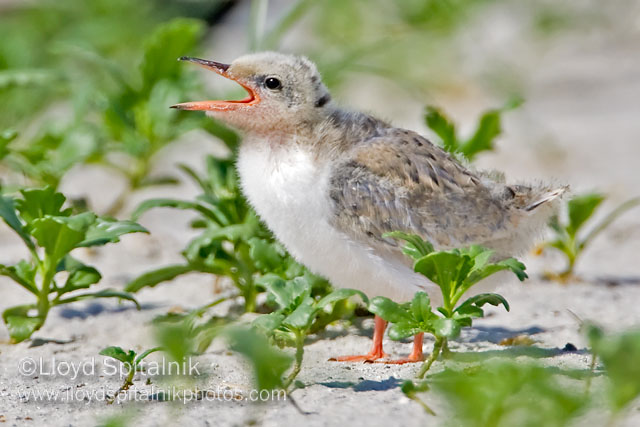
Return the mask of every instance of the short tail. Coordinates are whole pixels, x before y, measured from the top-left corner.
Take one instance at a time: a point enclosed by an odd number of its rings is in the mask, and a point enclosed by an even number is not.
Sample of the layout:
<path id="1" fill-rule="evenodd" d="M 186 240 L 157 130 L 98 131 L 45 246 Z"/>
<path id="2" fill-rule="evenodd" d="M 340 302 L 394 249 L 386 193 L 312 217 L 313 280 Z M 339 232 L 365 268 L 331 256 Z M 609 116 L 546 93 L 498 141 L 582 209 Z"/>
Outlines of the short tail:
<path id="1" fill-rule="evenodd" d="M 536 200 L 528 205 L 524 209 L 525 211 L 529 212 L 537 208 L 542 205 L 555 200 L 560 197 L 568 190 L 569 186 L 564 186 L 564 187 L 553 190 L 543 194 Z"/>

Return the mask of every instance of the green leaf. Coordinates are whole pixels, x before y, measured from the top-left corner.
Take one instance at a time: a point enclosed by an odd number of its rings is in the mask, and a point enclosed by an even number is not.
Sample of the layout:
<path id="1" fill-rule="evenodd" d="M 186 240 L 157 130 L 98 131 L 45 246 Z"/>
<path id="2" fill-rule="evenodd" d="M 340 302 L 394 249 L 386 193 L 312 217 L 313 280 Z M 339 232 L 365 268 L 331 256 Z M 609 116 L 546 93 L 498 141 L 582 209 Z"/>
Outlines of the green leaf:
<path id="1" fill-rule="evenodd" d="M 604 230 L 621 215 L 630 209 L 640 205 L 640 196 L 626 201 L 617 207 L 612 211 L 596 225 L 593 228 L 584 238 L 579 244 L 579 249 L 582 250 L 600 233 Z"/>
<path id="2" fill-rule="evenodd" d="M 178 264 L 176 265 L 171 265 L 143 273 L 125 286 L 125 291 L 134 293 L 145 287 L 153 287 L 162 282 L 169 281 L 182 274 L 199 271 L 197 268 L 191 265 L 184 265 Z"/>
<path id="3" fill-rule="evenodd" d="M 505 266 L 515 274 L 520 281 L 523 281 L 528 278 L 528 276 L 525 271 L 526 270 L 526 266 L 515 258 L 509 258 L 499 262 L 498 265 Z"/>
<path id="4" fill-rule="evenodd" d="M 35 316 L 29 316 L 28 312 L 36 307 L 34 305 L 22 305 L 9 308 L 4 311 L 2 316 L 8 330 L 13 343 L 18 343 L 30 338 L 33 333 L 40 328 L 44 321 L 42 318 Z"/>
<path id="5" fill-rule="evenodd" d="M 26 189 L 21 191 L 23 199 L 16 199 L 16 208 L 20 213 L 21 218 L 29 225 L 36 219 L 43 218 L 46 216 L 69 216 L 71 213 L 71 209 L 67 209 L 61 210 L 67 198 L 62 194 L 57 192 L 51 187 L 44 188 Z"/>
<path id="6" fill-rule="evenodd" d="M 590 397 L 580 385 L 571 380 L 571 376 L 558 368 L 541 366 L 519 359 L 513 360 L 504 360 L 490 359 L 477 366 L 461 369 L 445 368 L 444 372 L 431 375 L 429 382 L 431 392 L 437 395 L 447 407 L 456 408 L 451 413 L 450 424 L 468 427 L 509 426 L 532 426 L 561 427 L 576 424 L 576 417 L 583 416 Z"/>
<path id="7" fill-rule="evenodd" d="M 9 277 L 24 288 L 35 295 L 39 293 L 35 280 L 36 267 L 24 260 L 22 260 L 13 266 L 0 265 L 0 274 Z"/>
<path id="8" fill-rule="evenodd" d="M 440 109 L 432 106 L 428 106 L 426 111 L 425 120 L 427 126 L 441 138 L 443 148 L 447 151 L 452 153 L 458 151 L 458 142 L 456 136 L 455 126 Z"/>
<path id="9" fill-rule="evenodd" d="M 404 254 L 416 260 L 420 259 L 420 258 L 429 254 L 434 251 L 433 245 L 429 242 L 424 240 L 419 236 L 397 231 L 396 231 L 383 234 L 382 238 L 394 238 L 406 241 L 407 243 L 402 250 Z"/>
<path id="10" fill-rule="evenodd" d="M 404 394 L 408 396 L 412 396 L 419 392 L 424 392 L 429 391 L 430 387 L 427 381 L 416 381 L 416 382 L 409 380 L 405 380 L 401 386 L 401 390 Z"/>
<path id="11" fill-rule="evenodd" d="M 477 270 L 483 268 L 489 261 L 494 252 L 493 250 L 485 248 L 481 246 L 477 245 L 472 245 L 467 248 L 460 249 L 460 253 L 468 256 L 473 260 L 473 264 L 472 269 Z"/>
<path id="12" fill-rule="evenodd" d="M 253 236 L 248 242 L 250 249 L 249 255 L 254 262 L 257 269 L 261 271 L 266 272 L 277 270 L 282 265 L 285 253 L 277 244 L 270 242 L 265 239 L 261 239 Z"/>
<path id="13" fill-rule="evenodd" d="M 154 84 L 162 79 L 174 79 L 181 74 L 183 69 L 178 62 L 178 58 L 193 51 L 204 31 L 204 26 L 202 22 L 197 20 L 184 18 L 175 18 L 157 28 L 145 42 L 143 59 L 140 68 L 145 93 L 149 91 Z"/>
<path id="14" fill-rule="evenodd" d="M 18 136 L 17 131 L 10 129 L 0 132 L 0 161 L 8 154 L 9 154 L 9 150 L 8 146 L 10 142 L 14 140 Z"/>
<path id="15" fill-rule="evenodd" d="M 268 336 L 272 335 L 274 330 L 280 327 L 285 317 L 284 315 L 278 312 L 272 312 L 272 313 L 261 315 L 252 321 L 252 326 L 256 327 L 260 332 Z"/>
<path id="16" fill-rule="evenodd" d="M 16 214 L 16 211 L 14 207 L 14 200 L 8 197 L 0 195 L 0 215 L 8 226 L 14 230 L 22 239 L 28 247 L 32 249 L 35 247 L 31 238 L 24 228 L 22 223 Z"/>
<path id="17" fill-rule="evenodd" d="M 98 270 L 93 267 L 85 265 L 78 265 L 72 269 L 63 287 L 57 291 L 58 295 L 59 295 L 81 289 L 85 289 L 100 281 L 102 277 Z"/>
<path id="18" fill-rule="evenodd" d="M 130 294 L 125 292 L 118 291 L 111 289 L 107 289 L 97 292 L 78 295 L 59 300 L 55 305 L 61 305 L 83 300 L 87 299 L 108 298 L 117 298 L 127 300 L 133 302 L 138 310 L 141 309 L 140 305 L 136 299 Z"/>
<path id="19" fill-rule="evenodd" d="M 455 287 L 459 280 L 459 273 L 462 268 L 469 268 L 470 258 L 461 256 L 458 252 L 451 251 L 449 252 L 434 252 L 419 259 L 414 266 L 415 271 L 425 276 L 440 287 L 443 294 L 450 295 L 452 287 Z"/>
<path id="20" fill-rule="evenodd" d="M 313 304 L 314 300 L 310 297 L 306 297 L 300 304 L 296 306 L 294 310 L 283 320 L 283 324 L 293 329 L 306 330 L 311 326 L 317 312 Z"/>
<path id="21" fill-rule="evenodd" d="M 140 363 L 141 361 L 154 352 L 163 351 L 163 347 L 155 347 L 145 351 L 139 355 L 134 359 L 134 361 L 136 365 Z"/>
<path id="22" fill-rule="evenodd" d="M 424 292 L 417 292 L 411 302 L 410 308 L 412 313 L 415 320 L 419 322 L 430 322 L 434 319 L 434 314 L 431 309 L 430 300 L 429 296 Z"/>
<path id="23" fill-rule="evenodd" d="M 171 176 L 162 175 L 164 176 L 145 177 L 139 182 L 138 187 L 139 188 L 167 185 L 177 185 L 181 182 L 176 178 Z"/>
<path id="24" fill-rule="evenodd" d="M 591 194 L 587 194 L 574 197 L 568 203 L 568 211 L 569 223 L 567 226 L 567 231 L 571 236 L 575 236 L 580 228 L 593 214 L 599 205 L 603 202 L 605 197 L 600 194 L 595 193 Z"/>
<path id="25" fill-rule="evenodd" d="M 87 231 L 84 240 L 79 243 L 78 247 L 86 247 L 102 245 L 109 243 L 114 243 L 119 242 L 119 238 L 121 235 L 138 232 L 148 233 L 148 230 L 137 223 L 132 221 L 124 220 L 119 221 L 114 219 L 104 218 L 99 217 L 91 224 Z"/>
<path id="26" fill-rule="evenodd" d="M 306 277 L 297 277 L 291 280 L 286 281 L 274 274 L 267 274 L 256 281 L 257 284 L 263 286 L 269 293 L 268 298 L 277 304 L 280 309 L 286 314 L 290 314 L 311 295 L 311 285 Z"/>
<path id="27" fill-rule="evenodd" d="M 195 318 L 192 314 L 177 319 L 177 321 L 169 321 L 161 322 L 159 327 L 155 330 L 156 340 L 170 358 L 179 363 L 183 363 L 186 358 L 191 355 L 196 354 L 196 340 L 198 333 L 195 323 Z"/>
<path id="28" fill-rule="evenodd" d="M 111 346 L 101 350 L 98 354 L 105 356 L 110 357 L 123 363 L 131 366 L 133 365 L 136 354 L 134 350 L 129 350 L 129 352 L 125 352 L 121 347 L 115 346 Z"/>
<path id="29" fill-rule="evenodd" d="M 389 338 L 397 341 L 402 340 L 415 335 L 421 332 L 425 332 L 414 324 L 408 323 L 397 323 L 395 324 L 391 324 L 388 331 Z"/>
<path id="30" fill-rule="evenodd" d="M 142 214 L 151 209 L 160 207 L 171 208 L 186 210 L 194 210 L 200 213 L 205 217 L 217 222 L 223 225 L 227 225 L 226 218 L 224 222 L 220 222 L 221 214 L 206 206 L 200 203 L 173 199 L 161 198 L 156 199 L 152 199 L 142 202 L 134 211 L 131 216 L 134 221 L 138 220 Z"/>
<path id="31" fill-rule="evenodd" d="M 14 88 L 42 86 L 49 85 L 55 83 L 56 75 L 49 70 L 31 69 L 19 68 L 21 69 L 16 69 L 0 70 L 0 90 L 6 90 Z"/>
<path id="32" fill-rule="evenodd" d="M 439 318 L 434 320 L 433 324 L 434 328 L 434 332 L 436 336 L 450 338 L 448 339 L 453 339 L 457 338 L 460 334 L 461 326 L 457 319 L 449 318 Z"/>
<path id="33" fill-rule="evenodd" d="M 460 146 L 460 151 L 467 159 L 471 160 L 479 153 L 483 151 L 493 151 L 493 142 L 496 137 L 500 135 L 501 131 L 501 116 L 502 110 L 489 110 L 482 115 L 480 119 L 476 130 L 472 137 Z"/>
<path id="34" fill-rule="evenodd" d="M 33 220 L 31 226 L 31 233 L 41 247 L 45 248 L 45 252 L 55 264 L 69 252 L 76 247 L 82 242 L 90 225 L 93 224 L 96 218 L 93 213 L 88 212 L 69 217 L 59 216 L 47 216 Z"/>
<path id="35" fill-rule="evenodd" d="M 369 305 L 369 301 L 367 296 L 362 292 L 357 290 L 344 288 L 342 289 L 335 290 L 321 298 L 316 304 L 317 309 L 323 309 L 327 306 L 341 300 L 347 299 L 355 295 L 359 295 L 365 305 Z"/>
<path id="36" fill-rule="evenodd" d="M 426 293 L 418 291 L 410 303 L 398 304 L 385 297 L 376 297 L 372 299 L 369 308 L 370 311 L 392 324 L 389 329 L 389 337 L 394 340 L 400 340 L 421 332 L 433 333 L 433 321 L 439 318 L 431 311 L 429 296 Z"/>
<path id="37" fill-rule="evenodd" d="M 408 322 L 412 321 L 411 317 L 407 311 L 408 304 L 399 304 L 385 297 L 380 296 L 372 298 L 368 308 L 368 310 L 385 320 L 391 323 Z"/>
<path id="38" fill-rule="evenodd" d="M 291 365 L 293 359 L 288 355 L 270 345 L 267 338 L 251 328 L 245 328 L 236 326 L 227 328 L 225 333 L 230 343 L 231 349 L 241 354 L 249 361 L 252 366 L 257 389 L 262 390 L 270 390 L 283 387 L 283 382 L 282 378 L 284 374 Z"/>
<path id="39" fill-rule="evenodd" d="M 620 412 L 640 395 L 640 366 L 637 362 L 640 358 L 640 330 L 634 329 L 614 334 L 606 334 L 599 328 L 592 325 L 587 325 L 587 334 L 594 353 L 602 362 L 606 370 L 609 382 L 607 395 L 614 413 Z"/>
<path id="40" fill-rule="evenodd" d="M 469 275 L 464 282 L 464 289 L 466 290 L 483 279 L 503 270 L 511 270 L 517 277 L 521 281 L 525 280 L 528 276 L 525 271 L 525 265 L 514 258 L 509 258 L 494 264 L 489 264 L 479 269 L 473 270 Z"/>
<path id="41" fill-rule="evenodd" d="M 498 294 L 492 293 L 483 293 L 470 297 L 456 308 L 453 312 L 462 315 L 467 315 L 471 317 L 483 317 L 484 314 L 481 308 L 483 305 L 488 304 L 495 306 L 503 305 L 507 312 L 510 310 L 509 305 L 505 298 Z"/>
<path id="42" fill-rule="evenodd" d="M 280 277 L 274 274 L 267 274 L 262 276 L 256 280 L 256 284 L 265 288 L 269 292 L 270 296 L 280 309 L 284 309 L 290 306 L 293 302 L 293 297 L 290 291 L 288 290 L 286 281 Z"/>

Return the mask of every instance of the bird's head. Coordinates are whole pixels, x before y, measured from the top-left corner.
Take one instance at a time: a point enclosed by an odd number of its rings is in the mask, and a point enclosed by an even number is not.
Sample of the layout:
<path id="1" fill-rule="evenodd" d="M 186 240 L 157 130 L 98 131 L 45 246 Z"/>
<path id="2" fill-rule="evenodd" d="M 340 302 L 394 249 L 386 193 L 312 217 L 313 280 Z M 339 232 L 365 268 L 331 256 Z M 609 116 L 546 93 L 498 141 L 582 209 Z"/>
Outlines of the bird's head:
<path id="1" fill-rule="evenodd" d="M 248 96 L 243 100 L 225 101 L 221 100 L 186 102 L 171 107 L 184 110 L 200 110 L 233 126 L 248 131 L 257 131 L 284 130 L 320 119 L 325 114 L 325 110 L 330 101 L 330 94 L 322 82 L 314 64 L 306 58 L 272 52 L 264 52 L 242 56 L 230 64 L 226 64 L 195 58 L 184 57 L 179 59 L 197 64 L 240 84 L 248 92 Z"/>

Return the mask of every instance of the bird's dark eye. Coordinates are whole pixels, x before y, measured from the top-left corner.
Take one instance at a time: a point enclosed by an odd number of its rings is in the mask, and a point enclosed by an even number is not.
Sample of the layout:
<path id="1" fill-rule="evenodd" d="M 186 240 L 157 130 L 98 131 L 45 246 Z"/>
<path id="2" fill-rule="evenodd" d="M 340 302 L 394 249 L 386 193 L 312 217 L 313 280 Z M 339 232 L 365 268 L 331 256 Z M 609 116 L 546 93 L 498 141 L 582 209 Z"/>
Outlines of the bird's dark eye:
<path id="1" fill-rule="evenodd" d="M 274 77 L 269 77 L 267 78 L 266 78 L 264 83 L 267 88 L 271 90 L 275 90 L 280 89 L 282 85 L 281 84 L 280 80 Z"/>

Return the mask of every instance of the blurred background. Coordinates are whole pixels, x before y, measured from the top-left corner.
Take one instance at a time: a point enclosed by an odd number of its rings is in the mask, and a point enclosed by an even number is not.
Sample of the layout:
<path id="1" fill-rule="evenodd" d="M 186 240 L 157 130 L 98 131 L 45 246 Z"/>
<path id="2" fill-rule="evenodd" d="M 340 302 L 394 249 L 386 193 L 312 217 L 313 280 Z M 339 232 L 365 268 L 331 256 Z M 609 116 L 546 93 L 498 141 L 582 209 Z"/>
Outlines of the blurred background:
<path id="1" fill-rule="evenodd" d="M 180 161 L 201 171 L 205 154 L 227 155 L 233 148 L 230 131 L 198 114 L 169 110 L 171 104 L 187 100 L 243 96 L 243 90 L 227 80 L 175 60 L 178 56 L 193 55 L 228 62 L 247 52 L 270 49 L 306 55 L 318 65 L 336 100 L 346 107 L 368 111 L 399 125 L 433 136 L 424 123 L 425 106 L 434 104 L 447 113 L 465 135 L 483 110 L 502 107 L 517 98 L 525 102 L 504 114 L 502 135 L 493 152 L 479 155 L 475 167 L 502 169 L 512 181 L 536 178 L 570 184 L 576 192 L 596 190 L 607 194 L 612 205 L 640 193 L 640 173 L 636 162 L 640 157 L 640 3 L 632 0 L 599 1 L 495 0 L 297 0 L 205 0 L 55 0 L 26 1 L 0 0 L 0 180 L 5 193 L 27 185 L 50 185 L 100 213 L 124 217 L 144 198 L 170 194 L 188 197 L 198 193 L 175 166 Z M 637 214 L 627 216 L 608 232 L 609 245 L 601 245 L 586 256 L 595 263 L 625 240 L 640 239 Z M 154 234 L 184 242 L 190 232 L 174 227 L 152 228 L 180 212 L 147 214 Z M 637 249 L 608 259 L 606 271 L 632 275 Z"/>

